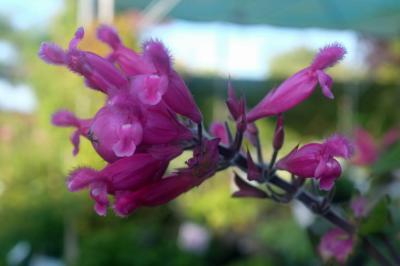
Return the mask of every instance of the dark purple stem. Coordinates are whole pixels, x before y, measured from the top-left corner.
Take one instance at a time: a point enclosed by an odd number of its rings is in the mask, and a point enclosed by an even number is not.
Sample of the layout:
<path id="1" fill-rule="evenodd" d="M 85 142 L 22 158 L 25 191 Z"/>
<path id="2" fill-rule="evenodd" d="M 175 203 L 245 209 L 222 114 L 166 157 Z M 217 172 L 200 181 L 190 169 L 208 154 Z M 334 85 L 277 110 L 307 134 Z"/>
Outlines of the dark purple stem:
<path id="1" fill-rule="evenodd" d="M 329 206 L 322 211 L 321 211 L 316 207 L 321 205 L 321 201 L 308 192 L 298 188 L 298 187 L 284 180 L 275 174 L 270 176 L 268 183 L 272 184 L 278 187 L 288 193 L 296 196 L 295 197 L 313 212 L 320 215 L 333 224 L 339 227 L 345 231 L 351 234 L 355 233 L 355 227 L 347 221 L 334 211 Z M 219 146 L 219 152 L 226 160 L 231 161 L 230 165 L 238 166 L 242 171 L 247 171 L 247 162 L 245 157 L 241 154 L 236 153 L 232 151 L 232 150 L 222 146 Z M 261 172 L 262 166 L 258 165 Z"/>

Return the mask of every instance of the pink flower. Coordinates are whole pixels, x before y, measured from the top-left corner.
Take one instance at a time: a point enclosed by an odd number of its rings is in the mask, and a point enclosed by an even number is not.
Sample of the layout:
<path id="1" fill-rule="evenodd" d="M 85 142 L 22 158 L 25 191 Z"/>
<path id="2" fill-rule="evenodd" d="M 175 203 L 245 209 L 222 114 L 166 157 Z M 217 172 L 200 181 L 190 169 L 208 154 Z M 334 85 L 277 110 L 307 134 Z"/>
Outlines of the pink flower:
<path id="1" fill-rule="evenodd" d="M 351 253 L 353 248 L 354 242 L 353 236 L 350 235 L 341 229 L 335 228 L 327 232 L 322 238 L 318 247 L 318 250 L 324 261 L 330 260 L 331 258 L 335 259 L 338 263 L 344 264 Z"/>
<path id="2" fill-rule="evenodd" d="M 93 53 L 79 50 L 77 46 L 84 36 L 84 32 L 83 28 L 79 28 L 76 32 L 74 37 L 70 42 L 68 50 L 64 52 L 61 48 L 54 44 L 44 43 L 40 46 L 39 56 L 45 61 L 52 64 L 63 65 L 67 66 L 70 70 L 84 76 L 86 84 L 91 88 L 110 94 L 114 93 L 120 89 L 128 87 L 128 81 L 111 62 Z"/>
<path id="3" fill-rule="evenodd" d="M 158 180 L 139 189 L 132 192 L 122 192 L 116 194 L 116 201 L 114 207 L 115 212 L 121 216 L 125 216 L 131 213 L 139 207 L 150 207 L 164 204 L 174 199 L 180 195 L 199 185 L 215 173 L 219 160 L 218 145 L 219 139 L 208 141 L 206 139 L 203 146 L 196 147 L 193 153 L 193 157 L 187 161 L 188 168 L 178 170 L 178 172 Z"/>
<path id="4" fill-rule="evenodd" d="M 351 157 L 352 153 L 352 147 L 347 139 L 338 135 L 334 135 L 328 139 L 323 143 L 313 143 L 307 144 L 300 148 L 296 147 L 287 155 L 278 161 L 276 165 L 277 169 L 285 170 L 300 177 L 307 178 L 312 177 L 320 181 L 320 188 L 324 190 L 330 190 L 333 186 L 335 181 L 341 174 L 341 167 L 338 161 L 333 157 L 342 157 L 347 159 Z"/>
<path id="5" fill-rule="evenodd" d="M 379 154 L 379 150 L 375 143 L 375 142 L 372 136 L 365 130 L 361 128 L 359 128 L 355 131 L 354 135 L 355 141 L 354 139 L 355 147 L 355 155 L 352 161 L 353 163 L 357 165 L 364 166 L 372 165 L 378 158 Z"/>
<path id="6" fill-rule="evenodd" d="M 109 57 L 111 61 L 115 61 L 121 68 L 127 76 L 134 77 L 132 86 L 132 90 L 136 91 L 139 95 L 140 100 L 145 104 L 153 105 L 157 104 L 162 100 L 175 112 L 189 118 L 199 124 L 202 120 L 202 116 L 189 90 L 182 79 L 172 67 L 172 61 L 168 51 L 160 41 L 153 40 L 146 42 L 143 46 L 143 54 L 141 55 L 125 47 L 121 42 L 119 37 L 113 28 L 106 26 L 101 26 L 98 30 L 98 38 L 109 45 L 114 50 Z"/>
<path id="7" fill-rule="evenodd" d="M 161 178 L 165 171 L 169 161 L 171 158 L 166 157 L 165 160 L 160 160 L 149 154 L 135 154 L 133 156 L 121 159 L 109 164 L 103 169 L 100 172 L 90 168 L 78 168 L 71 173 L 67 183 L 69 191 L 77 191 L 82 189 L 89 188 L 91 197 L 96 201 L 95 210 L 100 215 L 105 215 L 107 208 L 109 205 L 108 194 L 120 193 L 122 191 L 130 191 L 139 189 L 145 185 L 155 182 Z"/>
<path id="8" fill-rule="evenodd" d="M 209 130 L 211 135 L 215 137 L 220 139 L 221 143 L 227 146 L 228 144 L 229 146 L 229 140 L 227 131 L 225 126 L 224 123 L 218 122 L 214 122 L 210 125 L 210 129 Z"/>
<path id="9" fill-rule="evenodd" d="M 92 119 L 83 120 L 66 111 L 60 111 L 53 116 L 53 123 L 58 126 L 78 128 L 70 138 L 74 146 L 74 155 L 79 151 L 80 135 L 88 138 L 99 155 L 108 162 L 113 162 L 121 158 L 130 157 L 138 151 L 142 152 L 151 149 L 150 145 L 180 145 L 193 138 L 192 132 L 178 120 L 178 114 L 183 115 L 199 123 L 202 119 L 199 111 L 189 91 L 183 81 L 173 69 L 170 55 L 161 42 L 153 41 L 145 43 L 143 55 L 125 47 L 117 34 L 111 27 L 101 26 L 98 30 L 98 38 L 111 46 L 114 51 L 107 59 L 91 52 L 80 50 L 77 46 L 84 36 L 83 28 L 79 28 L 70 42 L 68 49 L 64 50 L 55 44 L 43 43 L 38 54 L 47 63 L 67 66 L 70 70 L 83 76 L 87 86 L 107 94 L 107 100 L 105 104 L 95 115 Z"/>
<path id="10" fill-rule="evenodd" d="M 93 146 L 99 154 L 101 156 L 108 162 L 112 162 L 122 157 L 128 157 L 133 155 L 138 145 L 142 142 L 143 136 L 143 126 L 139 118 L 134 115 L 127 110 L 119 106 L 107 105 L 98 111 L 92 122 L 89 135 Z"/>
<path id="11" fill-rule="evenodd" d="M 310 66 L 301 70 L 286 80 L 278 87 L 269 93 L 248 113 L 247 118 L 248 122 L 252 122 L 263 117 L 276 115 L 285 112 L 299 104 L 310 96 L 319 82 L 323 93 L 328 99 L 333 99 L 335 95 L 331 92 L 332 78 L 324 72 L 325 69 L 332 66 L 342 59 L 347 51 L 339 44 L 332 44 L 321 49 Z"/>

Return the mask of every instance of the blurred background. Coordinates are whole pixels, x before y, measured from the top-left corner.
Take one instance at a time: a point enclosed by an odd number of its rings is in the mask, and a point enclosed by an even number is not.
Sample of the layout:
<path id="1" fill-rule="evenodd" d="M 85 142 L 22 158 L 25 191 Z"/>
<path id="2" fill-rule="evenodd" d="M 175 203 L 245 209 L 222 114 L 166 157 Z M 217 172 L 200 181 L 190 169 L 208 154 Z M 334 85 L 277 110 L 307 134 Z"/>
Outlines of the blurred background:
<path id="1" fill-rule="evenodd" d="M 66 47 L 77 26 L 83 25 L 87 33 L 81 47 L 105 55 L 110 50 L 95 38 L 95 27 L 101 23 L 112 24 L 117 28 L 128 47 L 139 49 L 142 41 L 152 38 L 162 39 L 170 50 L 177 70 L 183 75 L 205 116 L 206 123 L 226 120 L 228 114 L 224 105 L 229 75 L 236 90 L 243 93 L 251 106 L 288 76 L 309 64 L 319 47 L 340 41 L 349 51 L 343 62 L 328 71 L 334 78 L 335 101 L 325 100 L 318 88 L 311 98 L 285 115 L 287 139 L 284 154 L 297 144 L 325 137 L 336 131 L 349 134 L 358 126 L 364 127 L 377 139 L 400 122 L 400 0 L 299 0 L 295 1 L 259 0 L 46 0 L 1 0 L 0 8 L 0 265 L 60 266 L 65 265 L 231 265 L 322 265 L 314 246 L 318 241 L 315 235 L 327 228 L 326 224 L 308 227 L 316 218 L 298 204 L 280 205 L 268 201 L 232 199 L 231 173 L 226 171 L 166 206 L 139 210 L 128 218 L 121 219 L 111 213 L 106 217 L 98 217 L 92 209 L 93 203 L 85 192 L 72 194 L 67 191 L 64 180 L 68 172 L 78 166 L 89 165 L 100 168 L 105 164 L 95 153 L 89 143 L 85 141 L 78 156 L 73 158 L 69 139 L 70 131 L 53 127 L 50 123 L 51 114 L 61 108 L 68 108 L 82 117 L 91 117 L 104 102 L 103 96 L 85 88 L 81 79 L 66 69 L 47 65 L 37 57 L 41 41 L 51 41 Z M 349 199 L 352 189 L 370 174 L 368 169 L 354 168 L 348 170 L 342 179 L 341 200 Z M 398 148 L 391 156 L 391 164 L 382 166 L 386 170 L 375 175 L 378 181 L 387 185 L 398 184 L 399 173 L 386 177 L 382 173 L 399 167 L 400 153 Z M 275 121 L 266 119 L 259 122 L 266 159 L 271 155 L 270 143 Z M 353 260 L 362 265 L 367 263 L 361 254 L 355 254 Z M 398 231 L 392 235 L 400 240 Z"/>

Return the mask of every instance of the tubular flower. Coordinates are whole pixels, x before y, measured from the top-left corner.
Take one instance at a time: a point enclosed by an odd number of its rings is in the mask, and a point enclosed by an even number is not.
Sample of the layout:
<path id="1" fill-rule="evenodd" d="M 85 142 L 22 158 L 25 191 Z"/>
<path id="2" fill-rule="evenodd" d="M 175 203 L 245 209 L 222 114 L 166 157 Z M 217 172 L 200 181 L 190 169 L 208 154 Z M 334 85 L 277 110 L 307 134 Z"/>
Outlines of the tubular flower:
<path id="1" fill-rule="evenodd" d="M 152 40 L 147 42 L 143 45 L 143 54 L 139 54 L 124 46 L 121 42 L 119 37 L 113 28 L 103 25 L 98 28 L 97 36 L 102 41 L 108 44 L 113 50 L 109 58 L 118 65 L 127 76 L 133 79 L 133 83 L 132 90 L 136 92 L 143 104 L 156 105 L 162 100 L 175 112 L 189 118 L 197 123 L 201 122 L 202 116 L 190 92 L 182 79 L 172 67 L 172 62 L 171 57 L 163 44 L 159 41 Z"/>
<path id="2" fill-rule="evenodd" d="M 86 85 L 105 94 L 107 98 L 103 107 L 90 119 L 79 119 L 70 111 L 60 110 L 52 116 L 52 124 L 62 127 L 72 127 L 76 129 L 71 137 L 74 148 L 73 155 L 77 154 L 79 150 L 80 135 L 90 140 L 95 150 L 108 163 L 101 171 L 86 167 L 82 167 L 73 171 L 67 181 L 67 185 L 70 191 L 89 189 L 91 198 L 95 201 L 95 211 L 100 215 L 105 215 L 110 204 L 110 196 L 116 198 L 115 210 L 119 214 L 123 215 L 134 210 L 121 203 L 125 199 L 134 197 L 137 206 L 152 206 L 164 203 L 200 184 L 215 172 L 219 158 L 217 146 L 220 140 L 204 141 L 202 145 L 196 148 L 192 159 L 188 161 L 188 167 L 180 170 L 168 177 L 163 178 L 169 162 L 182 153 L 184 146 L 195 138 L 189 127 L 180 121 L 179 114 L 197 123 L 201 122 L 202 116 L 183 80 L 173 68 L 171 57 L 162 43 L 158 41 L 145 42 L 142 53 L 138 53 L 124 46 L 116 32 L 111 27 L 101 26 L 98 30 L 98 38 L 112 47 L 112 53 L 105 58 L 91 52 L 79 49 L 78 45 L 85 35 L 82 27 L 78 29 L 66 50 L 52 43 L 43 43 L 40 48 L 39 55 L 46 63 L 57 65 L 62 65 L 83 77 Z M 151 191 L 151 196 L 142 193 Z"/>
<path id="3" fill-rule="evenodd" d="M 38 54 L 47 63 L 66 66 L 72 71 L 83 76 L 87 86 L 107 94 L 107 100 L 105 104 L 95 115 L 92 119 L 80 120 L 71 113 L 63 110 L 56 113 L 53 117 L 53 125 L 64 127 L 70 126 L 77 129 L 70 138 L 74 146 L 74 156 L 79 150 L 79 137 L 83 136 L 90 140 L 98 154 L 108 162 L 113 162 L 121 158 L 130 157 L 138 151 L 147 149 L 152 145 L 162 145 L 167 144 L 178 145 L 192 138 L 192 132 L 178 121 L 177 114 L 183 115 L 197 122 L 201 122 L 201 115 L 189 91 L 183 81 L 173 69 L 170 57 L 166 49 L 161 42 L 151 41 L 146 43 L 142 55 L 123 46 L 119 37 L 113 29 L 102 25 L 98 30 L 98 38 L 111 46 L 113 51 L 107 58 L 79 49 L 78 45 L 84 36 L 84 28 L 79 28 L 70 42 L 69 47 L 65 50 L 52 43 L 43 43 Z M 172 95 L 164 98 L 165 94 Z"/>
<path id="4" fill-rule="evenodd" d="M 353 236 L 350 235 L 341 229 L 339 228 L 334 228 L 327 232 L 322 238 L 318 247 L 318 251 L 324 260 L 325 261 L 329 260 L 333 258 L 339 263 L 344 264 L 351 253 L 353 248 L 354 242 Z"/>
<path id="5" fill-rule="evenodd" d="M 263 117 L 276 115 L 285 112 L 299 104 L 309 97 L 314 90 L 317 84 L 320 84 L 323 93 L 327 98 L 332 99 L 334 98 L 331 88 L 333 82 L 331 77 L 324 72 L 325 69 L 334 65 L 343 58 L 346 52 L 344 48 L 339 44 L 336 43 L 322 48 L 315 57 L 311 65 L 301 70 L 290 77 L 275 89 L 269 93 L 251 110 L 247 113 L 247 121 L 252 122 Z"/>
<path id="6" fill-rule="evenodd" d="M 148 184 L 137 190 L 130 192 L 121 192 L 116 194 L 116 199 L 114 207 L 115 212 L 121 216 L 126 216 L 135 210 L 140 207 L 148 207 L 162 205 L 174 199 L 180 195 L 197 186 L 198 186 L 208 178 L 214 174 L 218 165 L 218 145 L 219 139 L 208 141 L 203 146 L 199 146 L 194 150 L 192 158 L 187 161 L 188 167 L 180 170 L 172 175 L 159 179 L 157 181 Z"/>
<path id="7" fill-rule="evenodd" d="M 320 180 L 320 188 L 324 190 L 330 190 L 333 186 L 335 181 L 341 174 L 342 169 L 338 161 L 333 157 L 340 157 L 348 159 L 352 156 L 352 147 L 347 139 L 338 135 L 334 135 L 328 139 L 323 143 L 313 143 L 307 144 L 300 148 L 296 147 L 287 155 L 278 161 L 276 165 L 277 169 L 285 170 L 300 177 L 307 178 L 311 177 Z"/>

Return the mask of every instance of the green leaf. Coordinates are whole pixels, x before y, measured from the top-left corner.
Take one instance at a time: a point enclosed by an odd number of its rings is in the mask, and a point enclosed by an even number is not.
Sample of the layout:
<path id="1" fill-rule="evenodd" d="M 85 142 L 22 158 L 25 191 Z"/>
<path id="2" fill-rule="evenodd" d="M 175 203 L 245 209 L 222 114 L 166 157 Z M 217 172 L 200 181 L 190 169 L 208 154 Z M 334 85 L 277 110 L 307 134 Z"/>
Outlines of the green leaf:
<path id="1" fill-rule="evenodd" d="M 400 168 L 400 142 L 397 143 L 397 144 L 392 147 L 386 152 L 381 155 L 377 162 L 373 165 L 372 170 L 374 174 L 382 174 L 398 168 Z"/>
<path id="2" fill-rule="evenodd" d="M 365 236 L 366 235 L 377 233 L 384 231 L 385 227 L 390 223 L 390 214 L 388 206 L 389 206 L 389 202 L 390 200 L 388 196 L 382 198 L 375 206 L 370 213 L 367 218 L 364 219 L 360 226 L 360 231 L 359 229 L 360 234 Z"/>

